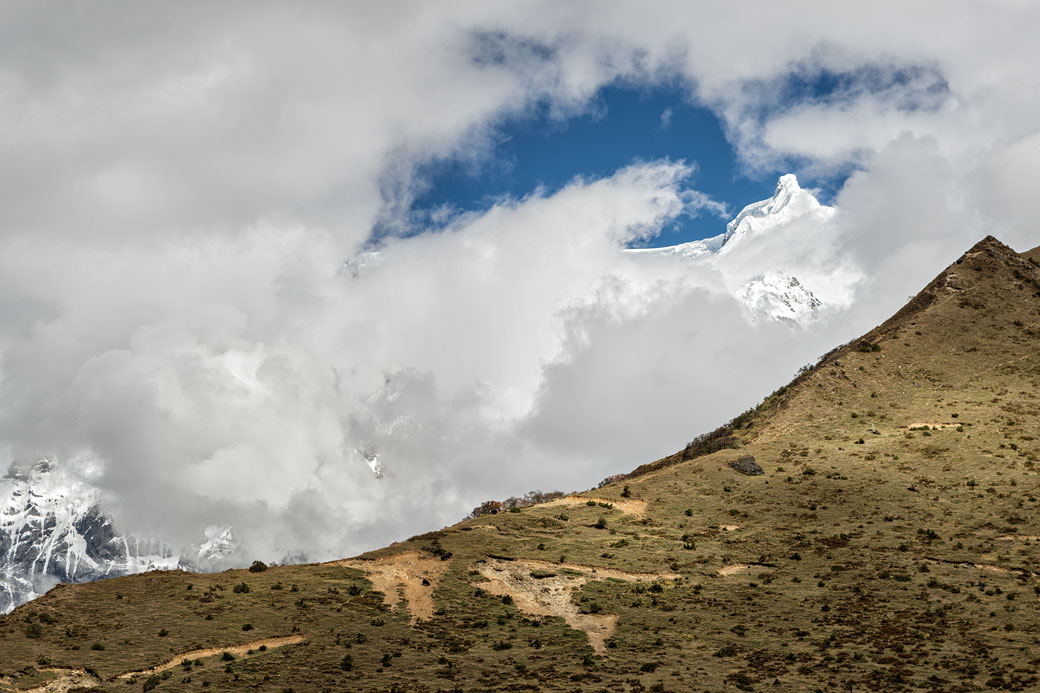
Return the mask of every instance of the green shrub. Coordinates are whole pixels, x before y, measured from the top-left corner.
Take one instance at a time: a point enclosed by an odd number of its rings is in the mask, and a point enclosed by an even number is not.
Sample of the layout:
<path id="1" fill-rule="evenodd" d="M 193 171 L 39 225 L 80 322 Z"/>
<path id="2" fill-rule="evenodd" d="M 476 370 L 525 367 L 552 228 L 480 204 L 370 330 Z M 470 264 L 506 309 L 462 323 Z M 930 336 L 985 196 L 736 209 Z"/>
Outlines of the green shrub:
<path id="1" fill-rule="evenodd" d="M 265 563 L 259 560 L 254 560 L 249 568 L 249 571 L 255 573 L 266 571 L 268 567 Z"/>
<path id="2" fill-rule="evenodd" d="M 244 581 L 233 586 L 233 592 L 237 594 L 241 594 L 248 593 L 251 591 L 248 585 Z"/>

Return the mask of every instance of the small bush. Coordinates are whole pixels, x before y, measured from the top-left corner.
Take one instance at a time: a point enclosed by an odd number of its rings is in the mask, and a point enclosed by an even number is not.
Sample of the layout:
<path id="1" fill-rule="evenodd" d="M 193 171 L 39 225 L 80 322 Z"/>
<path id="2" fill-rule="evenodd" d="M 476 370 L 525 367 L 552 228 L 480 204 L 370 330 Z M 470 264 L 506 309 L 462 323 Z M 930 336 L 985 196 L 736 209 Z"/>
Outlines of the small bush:
<path id="1" fill-rule="evenodd" d="M 155 688 L 160 684 L 162 679 L 157 675 L 153 674 L 146 679 L 143 684 L 143 691 L 149 691 Z"/>
<path id="2" fill-rule="evenodd" d="M 105 650 L 105 646 L 100 643 L 96 642 L 92 644 L 90 649 L 93 651 L 101 651 Z"/>
<path id="3" fill-rule="evenodd" d="M 27 638 L 36 639 L 41 638 L 43 633 L 40 625 L 36 623 L 32 623 L 27 626 L 25 634 Z"/>
<path id="4" fill-rule="evenodd" d="M 631 497 L 631 491 L 629 486 L 625 485 L 622 490 L 621 495 L 622 497 L 627 498 Z"/>
<path id="5" fill-rule="evenodd" d="M 267 571 L 268 567 L 265 563 L 259 560 L 254 560 L 249 568 L 249 572 L 257 573 Z"/>
<path id="6" fill-rule="evenodd" d="M 233 593 L 240 594 L 248 593 L 251 591 L 248 585 L 244 581 L 240 583 L 233 586 Z"/>
<path id="7" fill-rule="evenodd" d="M 230 652 L 226 651 L 224 651 L 221 657 L 221 661 L 232 661 L 236 658 Z"/>
<path id="8" fill-rule="evenodd" d="M 351 671 L 354 665 L 353 661 L 352 656 L 348 654 L 349 655 L 344 656 L 340 664 L 341 669 L 345 671 Z"/>
<path id="9" fill-rule="evenodd" d="M 606 529 L 607 526 L 605 518 L 600 517 L 593 526 L 597 529 Z"/>

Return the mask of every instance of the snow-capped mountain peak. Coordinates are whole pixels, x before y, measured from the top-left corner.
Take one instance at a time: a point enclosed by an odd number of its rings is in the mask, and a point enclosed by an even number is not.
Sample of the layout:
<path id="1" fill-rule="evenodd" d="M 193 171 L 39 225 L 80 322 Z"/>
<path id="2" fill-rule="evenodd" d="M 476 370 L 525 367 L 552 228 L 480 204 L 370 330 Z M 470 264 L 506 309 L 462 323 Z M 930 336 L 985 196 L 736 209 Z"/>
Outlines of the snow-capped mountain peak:
<path id="1" fill-rule="evenodd" d="M 713 237 L 668 247 L 626 250 L 630 254 L 640 257 L 671 257 L 716 267 L 725 274 L 733 274 L 733 268 L 743 265 L 737 259 L 743 251 L 751 251 L 757 240 L 803 218 L 825 223 L 834 215 L 834 208 L 821 205 L 811 191 L 801 188 L 794 173 L 780 176 L 771 198 L 747 205 L 727 224 L 725 232 Z M 737 273 L 731 285 L 737 285 L 732 295 L 744 304 L 748 320 L 755 323 L 760 317 L 806 327 L 813 320 L 823 303 L 793 275 L 771 269 L 745 279 Z"/>
<path id="2" fill-rule="evenodd" d="M 748 313 L 748 319 L 753 322 L 764 316 L 780 322 L 787 322 L 804 327 L 814 321 L 822 304 L 795 276 L 773 271 L 754 276 L 741 286 L 734 294 L 745 306 Z"/>
<path id="3" fill-rule="evenodd" d="M 831 210 L 823 207 L 811 192 L 801 188 L 795 174 L 787 174 L 780 177 L 772 197 L 746 206 L 734 219 L 729 222 L 719 244 L 720 251 L 730 251 L 738 243 L 806 215 L 822 209 Z"/>
<path id="4" fill-rule="evenodd" d="M 4 613 L 45 591 L 58 582 L 81 582 L 157 569 L 191 568 L 202 569 L 217 566 L 237 549 L 231 530 L 221 528 L 210 531 L 194 556 L 182 556 L 162 541 L 117 533 L 112 521 L 101 509 L 102 497 L 98 490 L 60 465 L 45 459 L 28 468 L 13 465 L 0 479 L 0 613 Z"/>

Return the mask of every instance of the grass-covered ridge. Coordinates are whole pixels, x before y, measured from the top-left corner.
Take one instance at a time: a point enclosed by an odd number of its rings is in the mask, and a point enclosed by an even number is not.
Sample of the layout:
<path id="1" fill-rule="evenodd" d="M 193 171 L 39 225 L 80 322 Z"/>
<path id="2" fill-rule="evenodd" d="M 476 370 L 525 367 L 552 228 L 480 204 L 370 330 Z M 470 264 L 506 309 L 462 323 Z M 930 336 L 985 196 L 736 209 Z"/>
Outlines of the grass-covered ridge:
<path id="1" fill-rule="evenodd" d="M 468 520 L 347 562 L 201 575 L 167 571 L 56 589 L 0 620 L 0 689 L 29 690 L 60 683 L 110 690 L 637 690 L 695 691 L 931 690 L 1036 690 L 1040 657 L 1040 520 L 1040 267 L 989 237 L 975 246 L 889 321 L 829 355 L 733 424 L 677 453 L 584 495 Z M 204 648 L 220 652 L 156 672 L 121 678 Z M 743 473 L 730 464 L 751 456 L 762 474 Z M 248 645 L 291 636 L 275 648 Z"/>

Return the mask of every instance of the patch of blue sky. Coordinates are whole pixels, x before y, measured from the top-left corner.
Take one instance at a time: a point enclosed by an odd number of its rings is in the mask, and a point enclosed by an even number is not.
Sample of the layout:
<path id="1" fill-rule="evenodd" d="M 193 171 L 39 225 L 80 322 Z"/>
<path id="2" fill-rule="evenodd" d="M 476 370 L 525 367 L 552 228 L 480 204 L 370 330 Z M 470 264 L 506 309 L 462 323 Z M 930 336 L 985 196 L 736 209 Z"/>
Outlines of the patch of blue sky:
<path id="1" fill-rule="evenodd" d="M 677 87 L 634 88 L 625 84 L 603 88 L 585 114 L 567 119 L 554 118 L 545 105 L 496 125 L 488 153 L 479 159 L 446 159 L 429 162 L 417 173 L 425 185 L 411 205 L 411 218 L 422 227 L 436 226 L 457 213 L 487 209 L 502 197 L 521 198 L 539 189 L 550 195 L 578 177 L 589 179 L 605 177 L 634 162 L 663 159 L 682 160 L 697 165 L 691 186 L 727 206 L 730 217 L 748 204 L 771 196 L 779 174 L 797 171 L 810 162 L 787 161 L 788 170 L 748 171 L 742 167 L 718 117 L 709 109 L 690 103 L 685 91 Z M 796 70 L 780 83 L 772 103 L 759 117 L 807 102 L 839 102 L 866 93 L 891 95 L 899 108 L 930 108 L 949 93 L 942 76 L 926 68 L 867 66 L 847 72 Z M 665 246 L 717 235 L 723 231 L 727 220 L 703 212 L 678 218 L 645 245 Z M 851 161 L 849 167 L 820 180 L 799 179 L 803 186 L 816 189 L 822 203 L 829 204 L 855 167 Z M 492 58 L 498 54 L 482 50 Z"/>
<path id="2" fill-rule="evenodd" d="M 733 147 L 728 143 L 719 119 L 708 109 L 691 105 L 679 89 L 642 90 L 624 87 L 607 87 L 598 94 L 593 108 L 583 115 L 562 121 L 553 117 L 544 107 L 524 117 L 500 123 L 490 153 L 479 161 L 447 159 L 429 163 L 419 173 L 428 185 L 412 203 L 413 217 L 434 224 L 449 210 L 456 212 L 486 209 L 504 196 L 520 198 L 540 188 L 550 195 L 578 177 L 589 179 L 605 177 L 634 162 L 664 159 L 681 160 L 697 165 L 691 186 L 726 205 L 734 216 L 745 205 L 772 195 L 779 172 L 767 172 L 753 179 L 740 170 Z M 668 245 L 709 237 L 723 232 L 727 220 L 703 212 L 696 216 L 683 215 L 650 242 L 650 246 Z"/>

